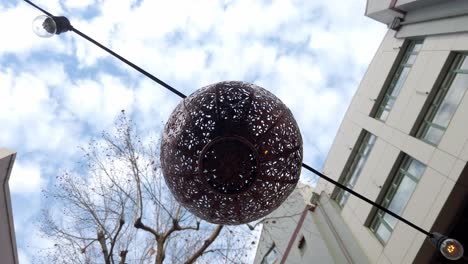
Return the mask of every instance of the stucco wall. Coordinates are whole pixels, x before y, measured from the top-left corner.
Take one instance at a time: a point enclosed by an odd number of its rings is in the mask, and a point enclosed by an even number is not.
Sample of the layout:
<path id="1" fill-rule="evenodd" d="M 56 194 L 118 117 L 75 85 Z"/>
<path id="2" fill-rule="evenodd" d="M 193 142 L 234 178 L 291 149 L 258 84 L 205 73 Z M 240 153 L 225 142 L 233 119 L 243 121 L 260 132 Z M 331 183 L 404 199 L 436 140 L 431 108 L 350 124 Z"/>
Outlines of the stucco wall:
<path id="1" fill-rule="evenodd" d="M 302 194 L 312 193 L 310 190 L 299 190 L 302 189 L 310 189 L 310 187 L 300 187 L 300 189 L 296 189 L 280 207 L 265 218 L 254 263 L 260 263 L 274 241 L 279 253 L 277 263 L 279 263 L 283 256 L 301 216 L 307 205 L 305 201 L 308 197 L 304 197 Z M 313 212 L 307 211 L 304 222 L 293 243 L 285 263 L 297 264 L 302 263 L 321 263 L 325 264 L 330 263 L 340 263 L 335 261 L 340 254 L 329 250 L 326 243 L 316 222 L 315 217 Z M 304 236 L 306 243 L 304 250 L 304 254 L 301 254 L 298 245 L 302 236 Z"/>
<path id="2" fill-rule="evenodd" d="M 427 230 L 431 227 L 465 165 L 468 159 L 468 94 L 464 96 L 439 145 L 435 147 L 409 135 L 428 97 L 428 93 L 435 87 L 443 67 L 446 63 L 452 51 L 468 51 L 468 34 L 452 34 L 426 37 L 422 48 L 394 105 L 386 122 L 379 121 L 369 116 L 377 98 L 386 82 L 404 41 L 394 37 L 395 31 L 389 30 L 368 69 L 351 103 L 337 134 L 322 171 L 334 179 L 338 179 L 360 133 L 362 128 L 377 136 L 377 140 L 354 189 L 370 199 L 375 200 L 396 161 L 399 154 L 403 152 L 424 163 L 427 167 L 422 177 L 403 212 L 402 216 Z M 365 224 L 372 206 L 351 196 L 347 203 L 341 211 L 341 215 L 372 263 L 411 263 L 425 239 L 424 235 L 401 222 L 397 224 L 389 241 L 384 247 Z M 329 196 L 335 187 L 321 180 L 316 188 L 316 192 L 325 191 Z"/>

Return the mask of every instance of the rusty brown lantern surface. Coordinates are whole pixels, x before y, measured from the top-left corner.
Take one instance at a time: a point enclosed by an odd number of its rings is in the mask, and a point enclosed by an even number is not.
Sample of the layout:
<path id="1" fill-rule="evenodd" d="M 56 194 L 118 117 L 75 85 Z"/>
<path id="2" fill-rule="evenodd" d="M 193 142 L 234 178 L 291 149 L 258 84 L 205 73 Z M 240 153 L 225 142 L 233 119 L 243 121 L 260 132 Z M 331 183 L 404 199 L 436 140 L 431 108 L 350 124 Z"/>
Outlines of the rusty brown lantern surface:
<path id="1" fill-rule="evenodd" d="M 200 89 L 183 100 L 172 113 L 165 127 L 161 149 L 161 163 L 166 183 L 177 200 L 193 214 L 211 223 L 235 225 L 250 222 L 265 216 L 278 207 L 294 189 L 299 179 L 303 155 L 301 135 L 297 124 L 290 110 L 276 97 L 265 89 L 248 83 L 231 81 L 217 83 Z"/>

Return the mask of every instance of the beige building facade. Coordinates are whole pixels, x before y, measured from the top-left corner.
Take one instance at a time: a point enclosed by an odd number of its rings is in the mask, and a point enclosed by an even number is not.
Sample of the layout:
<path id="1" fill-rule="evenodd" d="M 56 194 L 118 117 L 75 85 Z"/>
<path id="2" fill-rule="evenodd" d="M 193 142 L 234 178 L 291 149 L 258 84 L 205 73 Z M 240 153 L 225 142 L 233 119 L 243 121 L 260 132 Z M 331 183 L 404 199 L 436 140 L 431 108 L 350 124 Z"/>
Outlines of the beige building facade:
<path id="1" fill-rule="evenodd" d="M 468 87 L 468 1 L 409 0 L 403 1 L 371 1 L 367 3 L 366 15 L 383 23 L 388 24 L 390 28 L 373 59 L 345 115 L 323 168 L 325 174 L 370 199 L 384 206 L 426 230 L 445 234 L 458 240 L 468 248 L 468 211 L 466 198 L 468 193 L 468 169 L 466 165 L 468 158 Z M 438 263 L 444 260 L 422 233 L 330 184 L 321 179 L 315 191 L 322 196 L 329 197 L 345 223 L 366 255 L 370 263 Z M 468 263 L 466 256 L 460 263 Z"/>
<path id="2" fill-rule="evenodd" d="M 389 29 L 376 53 L 353 98 L 335 138 L 322 170 L 324 174 L 385 207 L 430 232 L 438 232 L 459 240 L 468 252 L 468 121 L 468 1 L 422 0 L 368 0 L 366 8 L 366 16 L 388 25 Z M 294 232 L 300 221 L 296 220 L 275 233 L 269 223 L 264 226 L 275 240 L 278 251 L 276 261 L 267 260 L 272 241 L 262 238 L 258 247 L 256 263 L 374 263 L 389 264 L 412 263 L 448 263 L 435 248 L 424 234 L 324 180 L 319 180 L 309 201 L 315 209 L 309 213 L 299 229 L 304 235 L 308 244 L 307 250 L 322 252 L 326 257 L 312 253 L 302 253 L 308 258 L 300 258 L 296 253 L 284 260 L 285 244 L 293 238 L 298 239 Z M 467 252 L 462 259 L 451 263 L 468 263 Z M 319 241 L 315 244 L 308 243 L 307 237 Z M 284 215 L 284 208 L 273 214 Z M 299 241 L 294 241 L 293 248 L 297 249 Z M 284 240 L 281 245 L 276 240 Z"/>
<path id="3" fill-rule="evenodd" d="M 16 153 L 10 150 L 4 148 L 0 148 L 0 184 L 1 182 L 0 191 L 0 263 L 10 264 L 14 264 L 18 263 L 18 256 L 16 246 L 16 242 L 12 211 L 11 204 L 9 187 L 8 182 L 15 159 Z"/>
<path id="4" fill-rule="evenodd" d="M 357 244 L 353 242 L 353 237 L 350 231 L 337 214 L 326 196 L 319 201 L 319 195 L 313 195 L 312 187 L 300 184 L 281 206 L 262 220 L 262 231 L 257 248 L 254 264 L 261 264 L 286 263 L 297 264 L 318 263 L 322 264 L 343 263 L 357 263 L 364 264 L 368 263 L 367 258 L 364 253 Z M 318 207 L 319 202 L 324 205 Z"/>

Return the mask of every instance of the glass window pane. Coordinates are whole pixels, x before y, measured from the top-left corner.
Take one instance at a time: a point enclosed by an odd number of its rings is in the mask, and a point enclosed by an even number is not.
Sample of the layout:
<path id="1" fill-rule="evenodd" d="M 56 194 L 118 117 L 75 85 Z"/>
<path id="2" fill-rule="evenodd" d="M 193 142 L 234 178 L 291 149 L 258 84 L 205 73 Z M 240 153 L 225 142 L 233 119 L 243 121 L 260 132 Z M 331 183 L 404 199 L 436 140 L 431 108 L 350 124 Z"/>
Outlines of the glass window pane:
<path id="1" fill-rule="evenodd" d="M 351 189 L 353 188 L 363 168 L 375 142 L 376 138 L 375 136 L 368 132 L 364 132 L 361 136 L 362 140 L 359 140 L 359 145 L 355 146 L 356 152 L 352 158 L 351 165 L 347 168 L 344 176 L 341 182 L 342 184 Z M 338 190 L 335 199 L 341 207 L 345 204 L 349 196 L 349 192 L 343 192 L 342 190 Z"/>
<path id="2" fill-rule="evenodd" d="M 410 71 L 410 67 L 404 67 L 398 77 L 398 79 L 390 95 L 394 97 L 397 97 Z"/>
<path id="3" fill-rule="evenodd" d="M 418 42 L 420 43 L 417 43 L 414 45 L 413 52 L 417 52 L 421 50 L 422 46 L 422 42 Z"/>
<path id="4" fill-rule="evenodd" d="M 365 144 L 362 145 L 365 145 L 363 152 L 363 156 L 367 156 L 372 148 L 375 141 L 375 135 L 368 133 L 365 139 Z"/>
<path id="5" fill-rule="evenodd" d="M 382 241 L 387 242 L 389 240 L 391 233 L 391 231 L 386 228 L 383 224 L 380 224 L 376 232 L 378 236 Z"/>
<path id="6" fill-rule="evenodd" d="M 419 179 L 425 170 L 425 165 L 418 161 L 413 159 L 409 156 L 405 156 L 399 165 L 398 171 L 394 176 L 388 188 L 385 192 L 384 198 L 380 204 L 391 211 L 398 215 L 401 215 L 417 185 L 417 179 Z M 380 210 L 378 210 L 372 221 L 371 229 L 375 232 L 378 237 L 385 242 L 386 242 L 398 221 L 396 218 Z"/>
<path id="7" fill-rule="evenodd" d="M 381 105 L 380 107 L 382 108 L 386 108 L 387 104 L 388 106 L 388 100 L 391 98 L 387 95 L 386 94 L 381 103 Z"/>
<path id="8" fill-rule="evenodd" d="M 354 147 L 358 150 L 349 158 L 352 159 L 350 164 L 346 171 L 341 183 L 351 189 L 354 187 L 359 176 L 371 151 L 373 145 L 375 141 L 375 136 L 367 132 L 366 131 L 362 137 L 361 135 L 362 140 L 360 140 L 358 145 Z M 350 194 L 339 189 L 334 199 L 337 201 L 340 206 L 343 206 L 346 202 Z"/>
<path id="9" fill-rule="evenodd" d="M 423 138 L 428 142 L 433 143 L 431 144 L 437 145 L 440 141 L 444 133 L 444 131 L 439 129 L 432 126 L 429 126 Z"/>
<path id="10" fill-rule="evenodd" d="M 391 97 L 392 98 L 389 98 L 385 100 L 385 104 L 384 104 L 386 109 L 390 110 L 393 106 L 395 101 L 395 98 Z"/>
<path id="11" fill-rule="evenodd" d="M 442 103 L 444 97 L 445 91 L 445 89 L 440 89 L 437 93 L 434 99 L 434 101 L 431 106 L 435 107 L 435 109 L 431 109 L 431 111 L 436 111 L 437 107 Z"/>
<path id="12" fill-rule="evenodd" d="M 410 164 L 407 170 L 409 174 L 410 174 L 415 177 L 415 178 L 420 179 L 425 169 L 425 165 L 422 163 L 414 159 L 412 159 Z"/>
<path id="13" fill-rule="evenodd" d="M 373 144 L 369 144 L 371 145 L 367 145 L 363 153 L 363 157 L 367 159 L 367 158 L 369 155 L 373 147 Z"/>
<path id="14" fill-rule="evenodd" d="M 468 56 L 465 55 L 464 58 L 464 60 L 462 64 L 461 65 L 460 69 L 467 70 L 468 70 Z"/>
<path id="15" fill-rule="evenodd" d="M 415 61 L 417 56 L 416 54 L 412 54 L 414 55 L 410 55 L 407 60 L 405 64 L 414 64 Z"/>
<path id="16" fill-rule="evenodd" d="M 273 245 L 272 248 L 270 248 L 269 252 L 264 257 L 261 263 L 264 264 L 272 264 L 276 263 L 276 262 L 278 258 L 278 251 L 275 245 Z"/>
<path id="17" fill-rule="evenodd" d="M 425 126 L 431 123 L 430 120 L 432 120 L 434 116 L 435 116 L 437 112 L 438 106 L 433 104 L 434 105 L 431 105 L 427 113 L 427 116 L 425 120 L 429 122 L 424 122 L 424 126 Z"/>
<path id="18" fill-rule="evenodd" d="M 461 67 L 467 67 L 466 64 L 468 64 L 466 55 L 458 55 L 454 61 L 449 72 L 445 78 L 441 86 L 439 87 L 435 97 L 432 102 L 430 107 L 418 132 L 417 136 L 432 144 L 437 145 L 440 141 L 450 121 L 457 109 L 460 102 L 468 88 L 468 74 L 456 73 Z"/>
<path id="19" fill-rule="evenodd" d="M 335 200 L 336 202 L 337 200 L 338 204 L 341 199 L 343 194 L 343 190 L 340 188 L 339 188 L 336 195 Z"/>
<path id="20" fill-rule="evenodd" d="M 401 214 L 416 186 L 416 182 L 415 182 L 408 177 L 404 177 L 397 190 L 391 201 L 389 206 L 387 208 L 391 211 L 399 215 Z M 389 225 L 390 225 L 393 229 L 397 221 L 397 219 L 388 214 L 385 214 L 384 218 Z"/>
<path id="21" fill-rule="evenodd" d="M 464 74 L 462 73 L 460 74 L 456 74 L 456 75 L 451 84 L 448 93 L 447 91 L 446 100 L 448 97 L 450 101 L 456 99 L 460 100 L 459 97 L 463 96 L 464 92 L 467 90 L 468 86 L 468 74 Z"/>
<path id="22" fill-rule="evenodd" d="M 384 200 L 382 204 L 383 206 L 388 207 L 389 201 L 390 203 L 392 196 L 393 198 L 394 193 L 396 193 L 397 189 L 398 186 L 393 183 L 392 183 L 387 191 L 387 193 Z"/>
<path id="23" fill-rule="evenodd" d="M 385 214 L 383 218 L 383 219 L 392 229 L 392 230 L 394 229 L 396 224 L 399 221 L 396 218 L 388 214 Z"/>
<path id="24" fill-rule="evenodd" d="M 370 229 L 374 232 L 376 232 L 378 226 L 380 222 L 378 217 L 376 214 L 376 218 L 375 216 L 370 226 Z"/>
<path id="25" fill-rule="evenodd" d="M 450 102 L 444 101 L 438 109 L 432 121 L 434 123 L 441 126 L 446 128 L 448 125 L 450 120 L 457 108 L 457 104 L 451 104 Z"/>
<path id="26" fill-rule="evenodd" d="M 367 158 L 367 157 L 369 154 L 373 146 L 374 145 L 366 145 L 366 146 L 363 151 L 362 156 Z"/>
<path id="27" fill-rule="evenodd" d="M 343 192 L 343 195 L 342 195 L 340 200 L 338 202 L 341 207 L 345 206 L 344 205 L 347 201 L 350 195 L 348 192 Z"/>
<path id="28" fill-rule="evenodd" d="M 362 158 L 360 159 L 359 159 L 358 163 L 355 168 L 353 173 L 352 173 L 350 178 L 349 179 L 349 183 L 354 187 L 356 180 L 360 174 L 364 165 L 366 159 Z"/>
<path id="29" fill-rule="evenodd" d="M 447 128 L 449 122 L 456 110 L 465 92 L 468 87 L 468 74 L 457 74 L 452 83 L 447 93 L 432 122 Z"/>
<path id="30" fill-rule="evenodd" d="M 384 93 L 383 99 L 379 103 L 379 107 L 376 113 L 375 118 L 379 119 L 382 121 L 386 121 L 388 115 L 392 108 L 394 103 L 400 92 L 403 86 L 410 71 L 412 64 L 416 61 L 417 52 L 421 47 L 421 42 L 412 41 L 408 46 L 407 50 L 406 50 L 402 60 L 398 63 L 400 64 L 397 69 Z M 392 99 L 388 99 L 388 97 L 392 97 Z"/>
<path id="31" fill-rule="evenodd" d="M 457 97 L 462 96 L 467 89 L 468 87 L 468 74 L 466 74 L 460 73 L 462 74 L 457 74 L 452 83 L 450 86 L 449 91 L 447 94 L 447 96 L 453 97 Z M 450 92 L 451 90 L 455 90 L 455 93 L 454 91 L 452 95 Z"/>
<path id="32" fill-rule="evenodd" d="M 378 118 L 383 121 L 386 121 L 387 117 L 388 119 L 389 111 L 385 109 L 383 109 L 380 114 Z"/>

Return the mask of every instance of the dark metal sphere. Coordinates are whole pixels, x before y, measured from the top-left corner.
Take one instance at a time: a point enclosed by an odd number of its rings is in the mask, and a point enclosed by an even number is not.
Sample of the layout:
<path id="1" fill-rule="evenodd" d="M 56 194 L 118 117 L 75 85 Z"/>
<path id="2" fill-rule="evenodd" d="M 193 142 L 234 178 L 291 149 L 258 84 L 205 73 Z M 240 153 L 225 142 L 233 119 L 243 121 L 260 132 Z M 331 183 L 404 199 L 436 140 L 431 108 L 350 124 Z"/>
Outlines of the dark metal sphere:
<path id="1" fill-rule="evenodd" d="M 233 81 L 217 83 L 200 89 L 183 100 L 172 113 L 165 127 L 161 148 L 161 163 L 166 183 L 177 200 L 191 212 L 197 216 L 209 222 L 221 224 L 240 224 L 250 222 L 265 216 L 278 207 L 294 189 L 299 179 L 302 161 L 302 140 L 298 126 L 290 110 L 274 95 L 261 87 L 246 83 Z"/>

